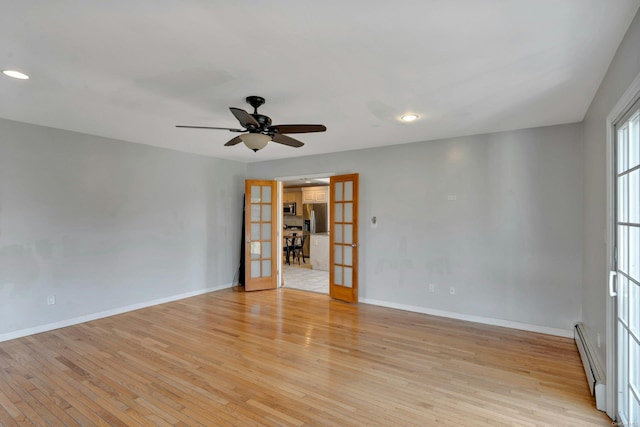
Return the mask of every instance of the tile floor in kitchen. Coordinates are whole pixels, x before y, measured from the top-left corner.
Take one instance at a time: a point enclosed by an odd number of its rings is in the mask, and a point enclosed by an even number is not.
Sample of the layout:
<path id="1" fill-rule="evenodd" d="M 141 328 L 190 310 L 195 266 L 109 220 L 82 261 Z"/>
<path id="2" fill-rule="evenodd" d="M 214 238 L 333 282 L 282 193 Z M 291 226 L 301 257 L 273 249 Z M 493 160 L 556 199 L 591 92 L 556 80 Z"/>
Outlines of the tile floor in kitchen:
<path id="1" fill-rule="evenodd" d="M 299 264 L 293 260 L 291 266 L 283 262 L 283 267 L 284 287 L 328 294 L 329 292 L 329 271 L 324 271 L 311 269 L 309 259 L 304 263 Z"/>

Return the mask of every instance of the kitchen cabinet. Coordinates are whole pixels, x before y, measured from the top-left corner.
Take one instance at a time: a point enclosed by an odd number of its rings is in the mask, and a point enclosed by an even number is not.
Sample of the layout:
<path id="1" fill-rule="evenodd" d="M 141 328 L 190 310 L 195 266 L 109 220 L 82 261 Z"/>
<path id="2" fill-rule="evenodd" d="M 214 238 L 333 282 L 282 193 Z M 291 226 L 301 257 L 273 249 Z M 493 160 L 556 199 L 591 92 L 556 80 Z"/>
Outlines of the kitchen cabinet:
<path id="1" fill-rule="evenodd" d="M 292 191 L 288 191 L 285 190 L 284 194 L 283 192 L 283 203 L 286 203 L 284 204 L 295 202 L 295 197 L 293 192 Z"/>
<path id="2" fill-rule="evenodd" d="M 328 203 L 328 186 L 323 186 L 321 187 L 306 187 L 302 189 L 302 203 Z"/>

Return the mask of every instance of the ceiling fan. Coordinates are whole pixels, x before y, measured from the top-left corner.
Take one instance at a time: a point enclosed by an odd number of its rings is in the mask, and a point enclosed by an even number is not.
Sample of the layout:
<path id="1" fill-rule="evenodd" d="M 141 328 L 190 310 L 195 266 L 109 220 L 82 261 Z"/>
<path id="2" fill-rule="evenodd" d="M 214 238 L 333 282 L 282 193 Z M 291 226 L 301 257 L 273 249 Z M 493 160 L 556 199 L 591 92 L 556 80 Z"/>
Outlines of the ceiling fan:
<path id="1" fill-rule="evenodd" d="M 258 113 L 257 109 L 265 103 L 265 98 L 258 96 L 248 96 L 245 101 L 255 109 L 251 115 L 244 110 L 238 108 L 230 107 L 232 113 L 240 123 L 243 129 L 221 127 L 191 126 L 177 125 L 178 128 L 207 129 L 226 130 L 243 134 L 235 137 L 226 143 L 225 146 L 232 146 L 242 142 L 249 148 L 256 152 L 264 147 L 271 141 L 289 146 L 298 148 L 304 145 L 301 141 L 290 137 L 284 134 L 320 132 L 326 131 L 326 126 L 317 124 L 291 124 L 273 125 L 270 117 Z"/>

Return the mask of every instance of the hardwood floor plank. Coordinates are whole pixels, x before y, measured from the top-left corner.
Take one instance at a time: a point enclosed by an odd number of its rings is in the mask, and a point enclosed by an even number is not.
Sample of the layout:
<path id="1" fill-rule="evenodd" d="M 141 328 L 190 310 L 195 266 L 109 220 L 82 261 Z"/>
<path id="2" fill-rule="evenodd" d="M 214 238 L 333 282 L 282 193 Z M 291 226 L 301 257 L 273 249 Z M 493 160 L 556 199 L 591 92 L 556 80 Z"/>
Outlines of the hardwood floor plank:
<path id="1" fill-rule="evenodd" d="M 0 426 L 34 425 L 291 426 L 513 426 L 565 425 L 610 426 L 610 420 L 595 408 L 573 340 L 360 304 L 351 305 L 331 300 L 325 295 L 286 289 L 248 293 L 224 290 L 15 340 L 0 343 Z"/>
<path id="2" fill-rule="evenodd" d="M 5 396 L 0 392 L 0 426 L 7 427 L 12 427 L 22 425 L 32 425 L 30 424 L 25 424 L 25 419 L 23 415 L 11 403 L 7 404 L 7 400 Z"/>
<path id="3" fill-rule="evenodd" d="M 97 396 L 89 391 L 84 385 L 67 375 L 68 368 L 53 357 L 48 356 L 49 351 L 45 347 L 41 347 L 39 342 L 31 342 L 29 345 L 29 350 L 34 359 L 37 363 L 30 366 L 31 372 L 37 372 L 39 377 L 49 379 L 49 385 L 55 392 L 71 406 L 70 410 L 79 415 L 78 419 L 81 424 L 87 425 L 82 419 L 86 419 L 90 420 L 89 425 L 104 426 L 113 425 L 126 425 L 94 402 Z"/>

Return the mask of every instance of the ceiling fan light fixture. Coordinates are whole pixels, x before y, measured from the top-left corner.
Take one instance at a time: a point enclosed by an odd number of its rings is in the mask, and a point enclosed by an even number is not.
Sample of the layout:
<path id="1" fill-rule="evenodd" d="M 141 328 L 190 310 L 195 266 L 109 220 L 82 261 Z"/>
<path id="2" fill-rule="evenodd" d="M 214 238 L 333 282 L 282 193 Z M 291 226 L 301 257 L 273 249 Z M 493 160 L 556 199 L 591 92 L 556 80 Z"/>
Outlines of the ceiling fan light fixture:
<path id="1" fill-rule="evenodd" d="M 5 75 L 16 79 L 25 80 L 29 79 L 29 76 L 16 70 L 4 70 L 1 72 Z"/>
<path id="2" fill-rule="evenodd" d="M 271 136 L 259 133 L 248 133 L 240 135 L 240 138 L 247 147 L 255 152 L 259 150 L 264 148 L 272 140 Z"/>
<path id="3" fill-rule="evenodd" d="M 419 117 L 415 114 L 406 114 L 402 116 L 401 115 L 401 120 L 405 122 L 410 122 L 414 121 Z"/>

